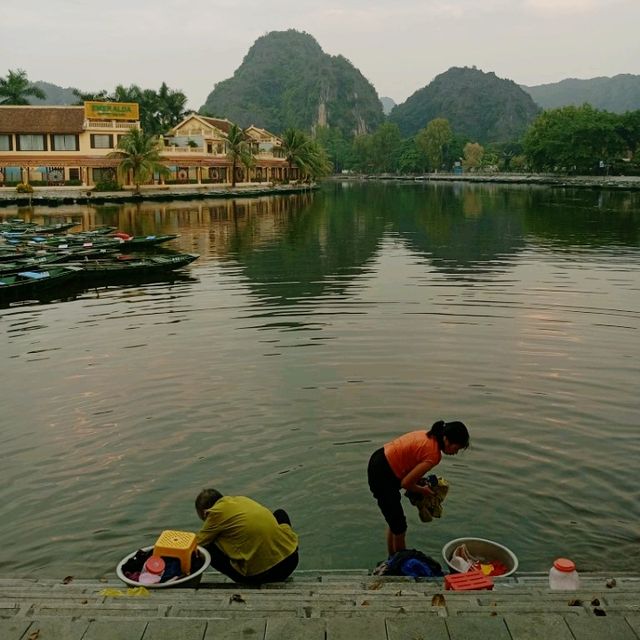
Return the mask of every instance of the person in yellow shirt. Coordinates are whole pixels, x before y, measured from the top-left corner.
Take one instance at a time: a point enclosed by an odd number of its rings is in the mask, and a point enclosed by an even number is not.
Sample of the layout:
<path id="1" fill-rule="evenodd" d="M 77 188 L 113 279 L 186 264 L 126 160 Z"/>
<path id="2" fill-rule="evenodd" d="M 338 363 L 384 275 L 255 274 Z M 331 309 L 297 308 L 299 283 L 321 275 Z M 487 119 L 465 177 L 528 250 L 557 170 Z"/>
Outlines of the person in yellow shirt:
<path id="1" fill-rule="evenodd" d="M 241 496 L 224 496 L 214 488 L 203 489 L 196 498 L 195 505 L 198 515 L 204 523 L 196 536 L 197 544 L 205 547 L 211 555 L 211 566 L 236 582 L 247 584 L 258 584 L 283 581 L 294 571 L 298 564 L 298 537 L 292 528 L 288 514 L 282 508 L 273 512 L 250 498 Z"/>

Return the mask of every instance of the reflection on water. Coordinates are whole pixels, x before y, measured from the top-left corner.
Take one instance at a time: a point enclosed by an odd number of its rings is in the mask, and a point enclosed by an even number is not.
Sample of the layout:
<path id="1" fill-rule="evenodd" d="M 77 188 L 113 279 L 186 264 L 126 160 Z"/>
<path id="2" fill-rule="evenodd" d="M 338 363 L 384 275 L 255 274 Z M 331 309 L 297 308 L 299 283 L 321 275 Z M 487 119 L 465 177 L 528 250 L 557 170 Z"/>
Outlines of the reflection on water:
<path id="1" fill-rule="evenodd" d="M 3 362 L 3 455 L 0 571 L 25 575 L 94 577 L 113 570 L 118 560 L 135 547 L 151 543 L 162 529 L 198 527 L 192 499 L 203 485 L 214 484 L 224 493 L 248 494 L 271 506 L 286 506 L 301 536 L 301 568 L 371 567 L 384 556 L 383 523 L 366 485 L 365 468 L 370 453 L 392 436 L 443 417 L 467 421 L 472 433 L 472 448 L 437 468 L 452 484 L 442 520 L 422 525 L 409 506 L 409 543 L 435 556 L 449 538 L 473 535 L 498 539 L 519 554 L 522 570 L 545 570 L 556 555 L 570 555 L 581 569 L 626 569 L 625 559 L 637 545 L 638 496 L 633 479 L 640 460 L 637 414 L 640 310 L 638 194 L 495 186 L 330 183 L 317 193 L 268 198 L 33 210 L 0 209 L 3 219 L 25 214 L 39 221 L 74 219 L 85 229 L 108 223 L 132 234 L 178 233 L 170 248 L 201 254 L 181 278 L 71 293 L 68 300 L 0 310 Z"/>

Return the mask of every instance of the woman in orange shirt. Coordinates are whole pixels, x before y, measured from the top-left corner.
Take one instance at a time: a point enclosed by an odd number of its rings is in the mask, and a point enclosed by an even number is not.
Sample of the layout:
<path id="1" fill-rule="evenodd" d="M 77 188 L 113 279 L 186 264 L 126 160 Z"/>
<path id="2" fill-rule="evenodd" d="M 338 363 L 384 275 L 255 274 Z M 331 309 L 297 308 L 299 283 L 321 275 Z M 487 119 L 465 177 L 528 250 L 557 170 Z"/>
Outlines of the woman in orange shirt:
<path id="1" fill-rule="evenodd" d="M 387 544 L 389 556 L 406 548 L 405 538 L 407 525 L 401 502 L 401 489 L 424 494 L 433 494 L 429 487 L 416 484 L 426 473 L 440 462 L 443 453 L 447 455 L 454 455 L 469 446 L 469 433 L 464 423 L 458 421 L 446 422 L 441 420 L 433 424 L 428 432 L 421 430 L 407 433 L 386 444 L 371 455 L 368 467 L 368 478 L 369 486 L 388 525 L 387 534 Z"/>

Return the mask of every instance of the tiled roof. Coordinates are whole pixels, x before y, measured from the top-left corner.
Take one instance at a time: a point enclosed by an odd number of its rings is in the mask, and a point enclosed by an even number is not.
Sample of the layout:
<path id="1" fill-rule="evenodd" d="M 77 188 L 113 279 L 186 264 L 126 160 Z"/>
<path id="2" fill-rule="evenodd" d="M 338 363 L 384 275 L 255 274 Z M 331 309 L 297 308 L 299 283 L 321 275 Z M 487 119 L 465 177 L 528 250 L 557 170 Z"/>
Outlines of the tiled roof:
<path id="1" fill-rule="evenodd" d="M 84 106 L 0 106 L 0 133 L 79 133 L 83 131 L 83 124 L 85 119 Z"/>
<path id="2" fill-rule="evenodd" d="M 279 140 L 279 137 L 265 129 L 258 127 L 254 125 L 250 125 L 246 130 L 245 128 L 245 134 L 256 140 L 269 140 L 269 141 L 274 139 Z"/>
<path id="3" fill-rule="evenodd" d="M 208 123 L 224 132 L 224 133 L 228 133 L 232 125 L 232 124 L 229 120 L 202 116 L 198 116 L 203 120 Z"/>

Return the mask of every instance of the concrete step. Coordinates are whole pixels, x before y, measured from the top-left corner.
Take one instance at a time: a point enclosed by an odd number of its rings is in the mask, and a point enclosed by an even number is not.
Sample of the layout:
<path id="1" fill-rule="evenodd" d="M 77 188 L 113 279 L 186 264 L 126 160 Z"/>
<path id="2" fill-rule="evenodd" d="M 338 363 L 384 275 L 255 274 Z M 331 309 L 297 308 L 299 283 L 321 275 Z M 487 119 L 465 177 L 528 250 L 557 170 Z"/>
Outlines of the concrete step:
<path id="1" fill-rule="evenodd" d="M 254 588 L 238 585 L 210 570 L 197 588 L 150 589 L 142 596 L 119 581 L 53 580 L 0 578 L 0 639 L 5 640 L 99 640 L 123 638 L 134 640 L 249 638 L 259 640 L 307 638 L 355 640 L 362 637 L 368 640 L 485 638 L 565 640 L 640 640 L 640 577 L 600 575 L 582 576 L 581 590 L 574 592 L 549 591 L 546 574 L 528 574 L 496 581 L 493 591 L 444 591 L 442 579 L 419 579 L 371 576 L 364 572 L 297 572 L 291 581 Z"/>

